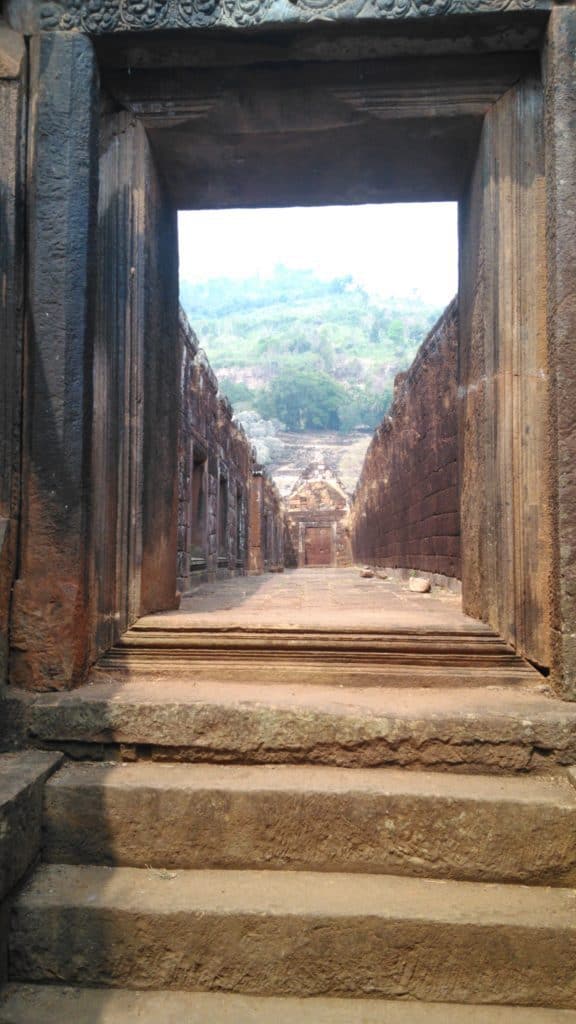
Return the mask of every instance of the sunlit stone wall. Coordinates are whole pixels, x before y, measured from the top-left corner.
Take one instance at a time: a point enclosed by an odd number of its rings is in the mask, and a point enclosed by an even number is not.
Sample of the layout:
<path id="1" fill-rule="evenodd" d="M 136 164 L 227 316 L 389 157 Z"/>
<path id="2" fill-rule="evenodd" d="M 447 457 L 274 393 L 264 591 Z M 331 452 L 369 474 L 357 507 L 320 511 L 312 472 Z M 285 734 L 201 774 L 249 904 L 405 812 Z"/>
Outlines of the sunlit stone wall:
<path id="1" fill-rule="evenodd" d="M 389 412 L 377 429 L 367 453 L 352 505 L 351 524 L 352 541 L 356 560 L 377 565 L 413 569 L 460 578 L 460 537 L 457 410 L 457 367 L 458 327 L 457 304 L 455 299 L 425 340 L 409 370 L 396 378 L 393 403 Z"/>

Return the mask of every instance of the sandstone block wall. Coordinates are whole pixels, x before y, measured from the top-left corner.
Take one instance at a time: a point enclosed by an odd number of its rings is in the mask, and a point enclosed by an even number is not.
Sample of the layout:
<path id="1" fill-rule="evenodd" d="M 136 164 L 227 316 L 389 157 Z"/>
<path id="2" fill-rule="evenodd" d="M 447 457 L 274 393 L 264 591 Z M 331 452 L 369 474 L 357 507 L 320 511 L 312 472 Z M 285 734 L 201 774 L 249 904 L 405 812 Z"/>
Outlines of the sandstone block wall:
<path id="1" fill-rule="evenodd" d="M 455 299 L 425 340 L 409 370 L 396 378 L 394 399 L 390 412 L 377 429 L 367 453 L 352 505 L 351 526 L 353 550 L 356 561 L 418 570 L 460 578 L 461 568 L 458 461 L 457 394 L 458 325 L 457 304 Z"/>
<path id="2" fill-rule="evenodd" d="M 265 571 L 281 571 L 284 567 L 284 536 L 285 530 L 284 507 L 278 490 L 272 479 L 264 473 L 262 478 L 264 483 L 263 490 L 263 567 Z"/>
<path id="3" fill-rule="evenodd" d="M 248 523 L 248 545 L 247 568 L 250 575 L 258 575 L 265 571 L 283 571 L 285 563 L 285 533 L 286 529 L 283 503 L 276 485 L 260 466 L 254 464 L 252 474 Z"/>
<path id="4" fill-rule="evenodd" d="M 218 394 L 218 382 L 198 341 L 183 312 L 180 312 L 180 332 L 182 348 L 179 460 L 178 546 L 177 582 L 180 592 L 186 591 L 195 579 L 240 574 L 250 569 L 256 573 L 283 565 L 283 511 L 279 493 L 271 480 L 256 466 L 254 451 L 242 428 L 233 421 L 233 411 L 228 401 Z"/>

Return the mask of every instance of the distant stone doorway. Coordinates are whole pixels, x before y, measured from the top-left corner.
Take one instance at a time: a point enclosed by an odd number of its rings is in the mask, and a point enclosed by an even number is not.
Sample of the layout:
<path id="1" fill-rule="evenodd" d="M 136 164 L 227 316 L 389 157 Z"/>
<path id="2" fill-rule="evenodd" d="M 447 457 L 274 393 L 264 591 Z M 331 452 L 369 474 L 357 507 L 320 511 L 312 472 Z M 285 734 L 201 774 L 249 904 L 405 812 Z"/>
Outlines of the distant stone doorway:
<path id="1" fill-rule="evenodd" d="M 313 526 L 306 528 L 304 545 L 305 563 L 306 567 L 315 567 L 330 566 L 333 562 L 332 539 L 332 527 Z"/>

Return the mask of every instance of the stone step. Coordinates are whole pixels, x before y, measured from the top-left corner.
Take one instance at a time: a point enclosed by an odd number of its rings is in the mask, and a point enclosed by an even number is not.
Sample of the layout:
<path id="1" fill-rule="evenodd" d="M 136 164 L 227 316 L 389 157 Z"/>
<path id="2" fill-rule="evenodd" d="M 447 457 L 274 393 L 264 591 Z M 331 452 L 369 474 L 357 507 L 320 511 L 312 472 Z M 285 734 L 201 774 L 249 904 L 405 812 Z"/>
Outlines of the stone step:
<path id="1" fill-rule="evenodd" d="M 91 685 L 109 681 L 112 677 L 118 681 L 129 681 L 135 677 L 158 677 L 161 673 L 185 680 L 245 683 L 257 682 L 264 687 L 273 684 L 366 687 L 428 687 L 453 688 L 488 686 L 533 686 L 541 682 L 541 678 L 533 667 L 521 664 L 486 665 L 482 660 L 471 659 L 465 664 L 451 664 L 433 659 L 409 657 L 392 663 L 375 658 L 368 659 L 351 654 L 346 658 L 329 654 L 295 654 L 289 657 L 282 654 L 271 654 L 265 657 L 214 652 L 209 657 L 203 652 L 155 652 L 153 657 L 136 652 L 128 652 L 119 657 L 113 652 L 92 669 L 89 680 Z"/>
<path id="2" fill-rule="evenodd" d="M 254 995 L 361 997 L 576 1008 L 576 895 L 573 890 L 407 878 L 394 876 L 261 871 L 188 871 L 60 865 L 42 866 L 14 904 L 10 948 L 11 980 L 103 987 L 226 991 Z"/>
<path id="3" fill-rule="evenodd" d="M 0 1024 L 61 1024 L 64 1020 L 76 1024 L 205 1024 L 314 1024 L 464 1024 L 544 1024 L 576 1024 L 576 1011 L 539 1008 L 467 1005 L 324 998 L 305 999 L 247 996 L 213 993 L 82 989 L 54 986 L 8 985 L 0 999 Z"/>
<path id="4" fill-rule="evenodd" d="M 31 750 L 1 754 L 0 759 L 0 903 L 26 873 L 39 855 L 41 843 L 43 791 L 46 780 L 62 761 L 60 754 Z"/>
<path id="5" fill-rule="evenodd" d="M 192 670 L 206 678 L 235 679 L 270 681 L 271 666 L 276 681 L 316 683 L 345 680 L 350 685 L 418 685 L 417 675 L 424 676 L 428 685 L 476 685 L 489 682 L 528 685 L 539 678 L 534 668 L 515 654 L 512 648 L 490 630 L 476 631 L 400 630 L 390 633 L 374 630 L 318 630 L 232 627 L 196 628 L 186 625 L 158 628 L 154 617 L 148 617 L 126 632 L 113 649 L 103 656 L 95 670 L 94 679 L 99 680 L 105 672 L 125 673 Z"/>
<path id="6" fill-rule="evenodd" d="M 371 651 L 396 649 L 410 651 L 417 647 L 448 651 L 462 649 L 514 655 L 513 648 L 487 625 L 470 629 L 404 628 L 384 629 L 376 627 L 324 628 L 304 628 L 300 626 L 250 626 L 226 625 L 194 626 L 188 616 L 180 623 L 166 624 L 157 620 L 162 617 L 151 616 L 141 619 L 125 632 L 117 643 L 117 649 L 125 649 L 146 643 L 157 646 L 175 645 L 190 646 L 221 646 L 240 645 L 279 649 L 283 647 L 313 649 L 352 647 Z"/>
<path id="7" fill-rule="evenodd" d="M 24 724 L 24 739 L 92 759 L 151 757 L 155 759 L 247 763 L 311 763 L 351 767 L 404 766 L 466 772 L 511 774 L 576 763 L 576 705 L 546 696 L 534 688 L 368 688 L 328 686 L 301 687 L 282 684 L 215 683 L 191 677 L 183 680 L 162 674 L 126 682 L 112 681 L 67 692 L 24 695 L 19 715 Z M 13 690 L 9 700 L 19 700 Z"/>
<path id="8" fill-rule="evenodd" d="M 541 884 L 576 883 L 576 787 L 565 777 L 510 778 L 415 772 L 392 769 L 353 769 L 312 766 L 163 765 L 143 762 L 135 764 L 66 765 L 50 781 L 45 789 L 44 858 L 50 862 L 184 868 L 280 869 L 349 872 L 370 872 L 428 877 Z"/>

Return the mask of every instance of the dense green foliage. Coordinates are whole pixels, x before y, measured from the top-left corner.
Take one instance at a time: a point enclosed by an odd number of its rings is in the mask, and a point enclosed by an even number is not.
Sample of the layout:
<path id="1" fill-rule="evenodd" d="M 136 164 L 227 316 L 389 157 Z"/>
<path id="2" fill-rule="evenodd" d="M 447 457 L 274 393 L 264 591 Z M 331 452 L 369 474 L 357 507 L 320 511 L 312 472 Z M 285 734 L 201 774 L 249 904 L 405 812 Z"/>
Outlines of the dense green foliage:
<path id="1" fill-rule="evenodd" d="M 407 368 L 424 338 L 442 310 L 426 303 L 418 295 L 400 299 L 374 300 L 349 277 L 326 281 L 307 271 L 294 271 L 278 266 L 271 278 L 215 279 L 194 285 L 185 281 L 181 283 L 181 301 L 217 374 L 222 370 L 221 387 L 237 409 L 254 409 L 266 417 L 276 417 L 292 430 L 341 430 L 347 432 L 359 426 L 372 429 L 382 418 L 390 401 L 394 374 Z"/>
<path id="2" fill-rule="evenodd" d="M 285 370 L 274 377 L 258 403 L 261 414 L 265 417 L 272 417 L 281 420 L 290 431 L 316 430 L 338 430 L 340 426 L 339 409 L 346 400 L 346 393 L 344 388 L 325 372 L 311 369 L 298 369 L 293 372 Z"/>

